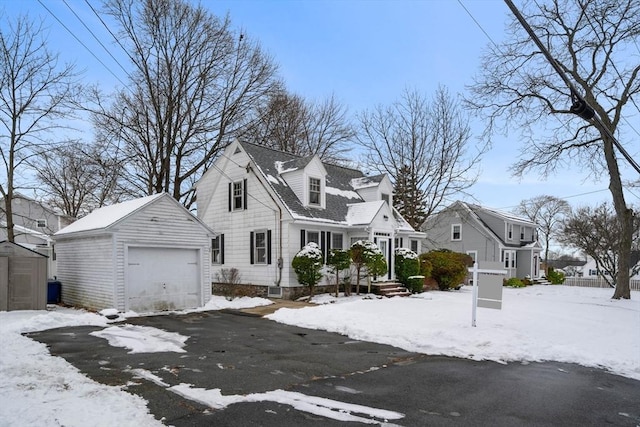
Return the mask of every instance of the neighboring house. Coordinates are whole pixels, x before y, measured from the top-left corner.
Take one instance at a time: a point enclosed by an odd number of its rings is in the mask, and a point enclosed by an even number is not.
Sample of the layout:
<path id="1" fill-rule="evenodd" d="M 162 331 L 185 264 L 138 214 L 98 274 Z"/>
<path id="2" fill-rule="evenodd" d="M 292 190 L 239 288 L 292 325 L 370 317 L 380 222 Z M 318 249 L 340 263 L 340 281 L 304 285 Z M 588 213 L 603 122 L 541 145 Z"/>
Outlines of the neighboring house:
<path id="1" fill-rule="evenodd" d="M 50 236 L 73 222 L 75 218 L 65 215 L 54 208 L 18 193 L 16 193 L 12 201 L 13 221 L 18 228 L 14 230 L 16 238 L 16 242 L 23 244 L 19 240 L 23 234 L 28 234 L 24 230 L 26 229 Z M 0 241 L 7 237 L 6 220 L 4 209 L 4 199 L 0 199 L 0 220 L 3 221 L 3 225 L 0 229 Z"/>
<path id="2" fill-rule="evenodd" d="M 585 264 L 586 264 L 586 260 L 559 259 L 555 260 L 549 260 L 545 265 L 554 269 L 555 270 L 562 271 L 566 277 L 573 277 L 581 275 L 582 270 Z"/>
<path id="3" fill-rule="evenodd" d="M 58 263 L 58 277 L 61 283 L 62 302 L 97 310 L 109 308 L 125 311 L 147 312 L 202 307 L 211 297 L 210 257 L 210 243 L 214 233 L 166 192 L 116 204 L 98 209 L 54 234 Z"/>
<path id="4" fill-rule="evenodd" d="M 15 193 L 12 203 L 15 242 L 23 246 L 48 256 L 47 276 L 51 278 L 57 274 L 56 269 L 55 254 L 51 236 L 62 228 L 72 223 L 76 218 L 65 215 L 54 208 L 21 194 Z M 0 241 L 8 238 L 4 200 L 0 198 Z"/>
<path id="5" fill-rule="evenodd" d="M 448 249 L 453 251 L 467 254 L 480 263 L 484 261 L 501 262 L 510 277 L 522 278 L 526 276 L 533 278 L 540 278 L 540 257 L 541 247 L 537 239 L 537 225 L 527 219 L 511 214 L 469 203 L 457 201 L 427 220 L 421 229 L 427 233 L 426 246 L 430 249 Z"/>
<path id="6" fill-rule="evenodd" d="M 393 279 L 393 254 L 396 247 L 407 247 L 419 253 L 424 233 L 415 231 L 392 206 L 393 187 L 387 175 L 365 176 L 361 171 L 324 163 L 316 156 L 302 157 L 245 142 L 234 141 L 197 183 L 197 212 L 202 221 L 221 233 L 213 239 L 211 264 L 218 282 L 224 282 L 222 273 L 237 269 L 240 284 L 251 285 L 246 291 L 261 295 L 293 297 L 301 293 L 301 289 L 291 265 L 293 257 L 308 242 L 316 242 L 326 256 L 331 249 L 348 249 L 353 242 L 363 239 L 374 241 L 384 253 L 390 268 L 388 274 L 378 280 Z M 229 284 L 217 283 L 220 291 L 230 288 Z"/>
<path id="7" fill-rule="evenodd" d="M 580 277 L 596 279 L 601 276 L 611 275 L 609 271 L 598 268 L 595 261 L 591 256 L 587 256 L 585 264 L 577 271 L 577 275 Z M 630 280 L 640 280 L 640 251 L 631 251 L 630 260 L 630 264 L 631 268 L 630 273 Z"/>

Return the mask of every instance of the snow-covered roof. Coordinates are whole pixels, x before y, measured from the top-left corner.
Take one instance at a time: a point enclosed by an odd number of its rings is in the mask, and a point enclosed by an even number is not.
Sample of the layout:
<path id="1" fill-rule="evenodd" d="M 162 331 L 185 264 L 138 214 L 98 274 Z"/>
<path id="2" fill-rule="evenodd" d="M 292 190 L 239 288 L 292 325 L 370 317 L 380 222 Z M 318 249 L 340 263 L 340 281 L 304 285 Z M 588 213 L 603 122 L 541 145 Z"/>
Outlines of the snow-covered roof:
<path id="1" fill-rule="evenodd" d="M 503 219 L 507 221 L 522 223 L 534 225 L 536 224 L 527 218 L 521 217 L 509 212 L 505 212 L 500 210 L 491 208 L 484 206 L 477 205 L 466 203 L 472 210 L 479 209 L 483 210 L 495 216 Z"/>
<path id="2" fill-rule="evenodd" d="M 127 201 L 97 209 L 84 217 L 63 228 L 54 234 L 56 236 L 84 231 L 88 231 L 104 229 L 128 216 L 144 206 L 161 197 L 167 193 L 161 193 Z"/>
<path id="3" fill-rule="evenodd" d="M 371 223 L 386 201 L 378 200 L 377 201 L 349 204 L 346 219 L 347 224 L 351 226 L 356 225 L 366 225 Z"/>

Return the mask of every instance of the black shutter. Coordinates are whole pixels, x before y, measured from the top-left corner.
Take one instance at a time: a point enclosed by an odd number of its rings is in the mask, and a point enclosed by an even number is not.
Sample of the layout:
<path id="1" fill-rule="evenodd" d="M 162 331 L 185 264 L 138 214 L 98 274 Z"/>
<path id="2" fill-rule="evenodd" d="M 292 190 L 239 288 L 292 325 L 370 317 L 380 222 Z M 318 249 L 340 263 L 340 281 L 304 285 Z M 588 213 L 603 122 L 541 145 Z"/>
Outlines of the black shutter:
<path id="1" fill-rule="evenodd" d="M 306 230 L 302 229 L 300 233 L 300 245 L 301 249 L 304 247 L 306 242 L 305 241 L 306 234 Z"/>
<path id="2" fill-rule="evenodd" d="M 323 257 L 323 263 L 325 263 L 324 260 L 326 260 L 326 233 L 325 231 L 321 231 L 320 236 L 320 247 Z"/>
<path id="3" fill-rule="evenodd" d="M 327 262 L 332 248 L 331 232 L 326 232 L 326 244 L 327 252 L 325 258 L 325 263 Z"/>
<path id="4" fill-rule="evenodd" d="M 399 240 L 399 245 L 398 247 L 402 248 L 404 247 L 403 243 L 403 239 L 402 236 Z"/>
<path id="5" fill-rule="evenodd" d="M 221 234 L 220 237 L 220 258 L 221 264 L 224 264 L 224 234 Z"/>
<path id="6" fill-rule="evenodd" d="M 254 232 L 250 232 L 250 264 L 254 264 Z"/>
<path id="7" fill-rule="evenodd" d="M 228 185 L 228 211 L 231 211 L 232 209 L 232 185 L 234 185 L 230 182 Z"/>
<path id="8" fill-rule="evenodd" d="M 267 230 L 267 264 L 271 264 L 272 263 L 272 259 L 271 242 L 271 230 Z"/>
<path id="9" fill-rule="evenodd" d="M 247 179 L 244 179 L 243 182 L 243 205 L 245 210 L 248 208 L 247 203 Z"/>

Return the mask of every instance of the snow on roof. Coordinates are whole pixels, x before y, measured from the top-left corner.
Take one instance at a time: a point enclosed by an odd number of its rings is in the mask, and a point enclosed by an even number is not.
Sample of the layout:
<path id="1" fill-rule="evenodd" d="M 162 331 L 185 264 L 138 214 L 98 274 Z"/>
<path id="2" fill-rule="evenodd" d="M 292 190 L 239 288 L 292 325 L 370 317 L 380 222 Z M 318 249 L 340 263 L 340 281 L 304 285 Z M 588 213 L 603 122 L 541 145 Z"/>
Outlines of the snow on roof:
<path id="1" fill-rule="evenodd" d="M 361 199 L 360 195 L 356 192 L 355 191 L 343 190 L 333 187 L 327 186 L 326 185 L 325 190 L 326 193 L 351 199 Z"/>
<path id="2" fill-rule="evenodd" d="M 501 211 L 496 209 L 490 208 L 484 206 L 467 204 L 472 207 L 476 207 L 490 213 L 494 215 L 510 221 L 514 221 L 526 223 L 532 223 L 532 221 L 526 218 L 518 216 L 512 213 Z"/>
<path id="3" fill-rule="evenodd" d="M 385 202 L 382 200 L 377 200 L 377 201 L 349 204 L 346 220 L 348 225 L 355 225 L 370 224 Z"/>
<path id="4" fill-rule="evenodd" d="M 111 225 L 127 216 L 156 199 L 167 193 L 161 193 L 153 195 L 131 200 L 108 206 L 103 207 L 95 210 L 88 215 L 80 219 L 58 231 L 54 236 L 62 235 L 84 231 L 103 229 Z"/>
<path id="5" fill-rule="evenodd" d="M 350 183 L 353 188 L 357 190 L 364 188 L 373 187 L 379 185 L 383 175 L 372 176 L 368 176 L 357 178 L 352 179 Z"/>
<path id="6" fill-rule="evenodd" d="M 13 224 L 14 230 L 21 234 L 30 235 L 41 239 L 47 242 L 51 242 L 53 240 L 49 236 L 39 231 L 28 228 L 15 224 Z M 6 229 L 7 225 L 6 221 L 0 221 L 0 227 L 1 227 Z"/>

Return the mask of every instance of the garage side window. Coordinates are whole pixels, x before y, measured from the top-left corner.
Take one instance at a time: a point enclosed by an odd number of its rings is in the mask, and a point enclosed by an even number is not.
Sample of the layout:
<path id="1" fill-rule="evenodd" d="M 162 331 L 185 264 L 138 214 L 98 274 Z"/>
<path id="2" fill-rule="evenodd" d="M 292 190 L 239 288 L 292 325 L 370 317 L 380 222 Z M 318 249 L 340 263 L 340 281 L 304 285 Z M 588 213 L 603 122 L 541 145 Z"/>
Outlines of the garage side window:
<path id="1" fill-rule="evenodd" d="M 250 264 L 271 264 L 271 230 L 258 230 L 260 231 L 250 232 Z"/>
<path id="2" fill-rule="evenodd" d="M 212 239 L 211 245 L 212 251 L 212 264 L 224 264 L 224 234 L 220 234 Z"/>

